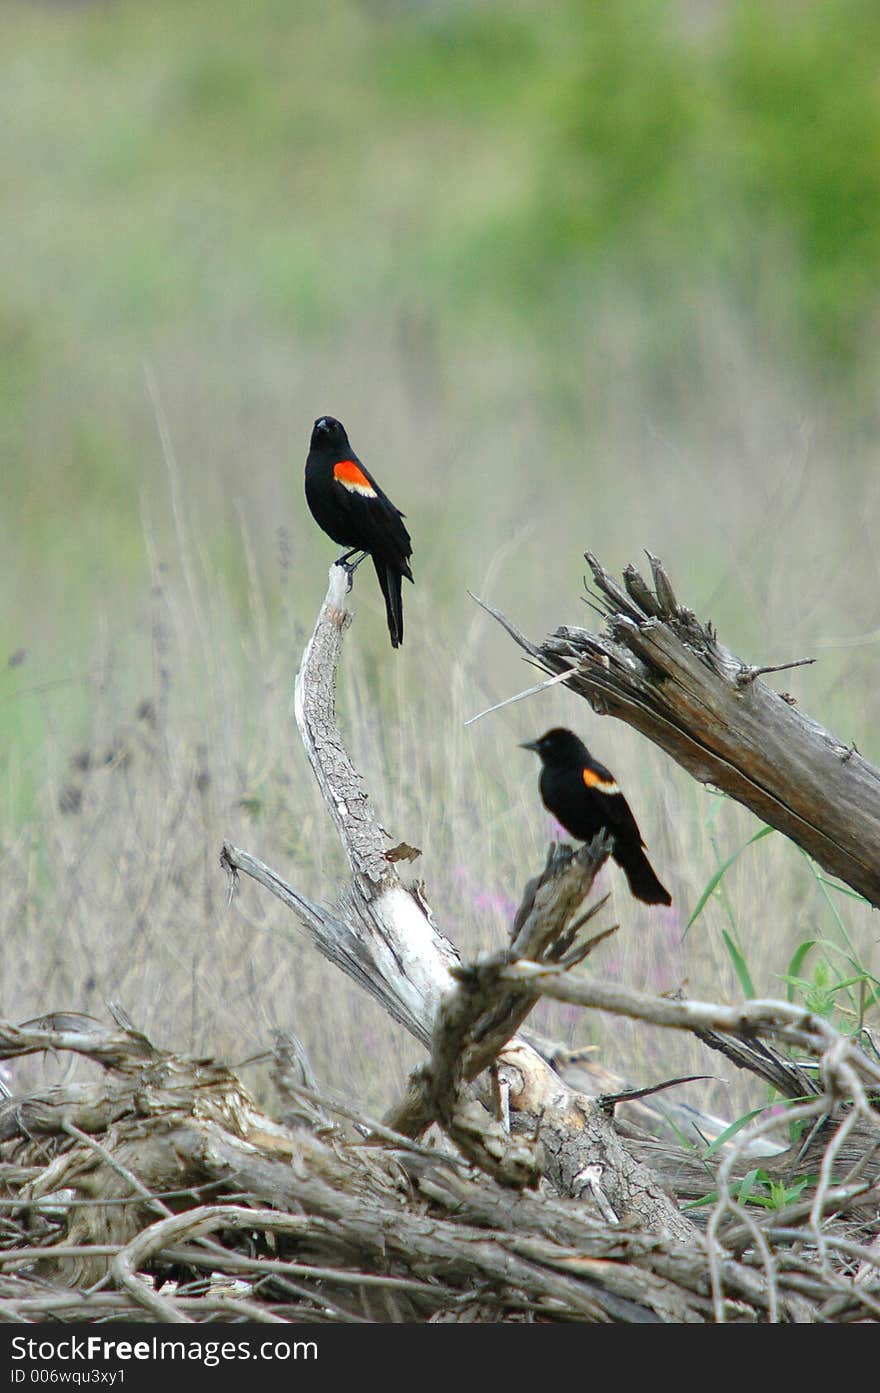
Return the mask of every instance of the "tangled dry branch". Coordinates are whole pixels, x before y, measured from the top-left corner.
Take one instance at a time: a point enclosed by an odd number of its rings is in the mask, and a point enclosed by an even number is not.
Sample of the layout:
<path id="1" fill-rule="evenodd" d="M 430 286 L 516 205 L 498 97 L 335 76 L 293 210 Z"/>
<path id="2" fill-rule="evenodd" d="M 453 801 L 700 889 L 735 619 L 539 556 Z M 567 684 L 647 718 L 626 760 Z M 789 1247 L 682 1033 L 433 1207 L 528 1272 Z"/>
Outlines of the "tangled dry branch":
<path id="1" fill-rule="evenodd" d="M 392 1115 L 377 1123 L 319 1088 L 293 1035 L 275 1040 L 274 1073 L 281 1103 L 272 1117 L 223 1065 L 160 1051 L 118 1010 L 113 1027 L 68 1012 L 17 1025 L 0 1021 L 0 1059 L 51 1050 L 73 1052 L 93 1062 L 99 1077 L 7 1099 L 0 1106 L 0 1318 L 15 1321 L 133 1319 L 153 1321 L 838 1321 L 876 1319 L 880 1312 L 878 1210 L 880 1066 L 872 1053 L 807 1012 L 773 1000 L 730 1006 L 651 998 L 577 971 L 614 929 L 594 929 L 597 906 L 581 908 L 608 847 L 552 848 L 544 868 L 526 887 L 507 945 L 467 966 L 435 923 L 422 886 L 403 883 L 335 722 L 335 674 L 347 624 L 347 573 L 336 567 L 298 678 L 296 716 L 329 810 L 349 856 L 352 879 L 333 908 L 308 900 L 250 853 L 227 844 L 222 859 L 232 879 L 246 873 L 285 903 L 316 947 L 376 998 L 429 1049 Z M 586 1066 L 522 1032 L 540 994 L 634 1017 L 650 1028 L 686 1029 L 771 1082 L 788 1102 L 761 1115 L 707 1153 L 649 1132 L 652 1102 L 604 1076 L 600 1087 L 585 1084 Z M 686 646 L 696 622 L 675 604 L 665 573 L 655 567 L 655 593 L 630 575 L 627 622 L 638 652 L 670 652 L 669 633 Z M 590 669 L 581 639 L 575 685 L 622 702 L 608 675 L 667 693 L 677 682 L 603 649 Z M 755 1209 L 744 1192 L 760 1149 L 761 1164 L 784 1196 L 774 1209 Z M 573 657 L 533 648 L 547 667 Z M 717 1136 L 724 1123 L 701 1116 L 699 1126 Z M 756 678 L 740 683 L 746 703 Z"/>

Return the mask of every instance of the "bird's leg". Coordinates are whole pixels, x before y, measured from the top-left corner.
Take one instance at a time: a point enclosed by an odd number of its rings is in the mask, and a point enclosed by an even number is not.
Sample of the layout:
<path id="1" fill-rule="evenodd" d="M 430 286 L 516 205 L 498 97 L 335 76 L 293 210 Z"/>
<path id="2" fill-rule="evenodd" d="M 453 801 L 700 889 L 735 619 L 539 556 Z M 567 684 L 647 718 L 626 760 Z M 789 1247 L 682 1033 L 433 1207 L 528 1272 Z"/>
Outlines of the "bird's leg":
<path id="1" fill-rule="evenodd" d="M 342 566 L 352 574 L 365 558 L 368 553 L 360 548 L 353 548 L 340 556 L 335 564 Z M 359 551 L 358 559 L 351 564 L 349 558 L 358 554 Z"/>

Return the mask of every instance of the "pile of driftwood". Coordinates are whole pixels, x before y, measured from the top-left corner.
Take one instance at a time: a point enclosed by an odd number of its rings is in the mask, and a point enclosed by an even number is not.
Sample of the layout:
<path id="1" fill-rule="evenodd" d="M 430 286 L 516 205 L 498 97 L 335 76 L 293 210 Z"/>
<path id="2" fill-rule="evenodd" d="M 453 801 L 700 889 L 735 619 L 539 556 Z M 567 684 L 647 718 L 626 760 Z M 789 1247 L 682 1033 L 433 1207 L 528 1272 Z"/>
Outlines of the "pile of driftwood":
<path id="1" fill-rule="evenodd" d="M 0 1318 L 14 1321 L 132 1319 L 167 1321 L 872 1321 L 880 1315 L 880 1058 L 868 1033 L 849 1039 L 803 1009 L 774 999 L 730 1006 L 650 997 L 577 971 L 610 931 L 594 932 L 595 909 L 583 906 L 609 846 L 552 847 L 544 869 L 527 886 L 504 950 L 466 965 L 435 923 L 422 887 L 399 876 L 409 848 L 389 848 L 336 724 L 334 705 L 337 667 L 347 623 L 348 572 L 332 566 L 328 592 L 297 678 L 295 711 L 305 747 L 350 861 L 352 876 L 333 908 L 308 900 L 247 851 L 226 844 L 221 857 L 231 881 L 246 873 L 285 902 L 321 952 L 369 992 L 424 1045 L 427 1056 L 389 1117 L 377 1122 L 320 1090 L 293 1035 L 275 1041 L 274 1078 L 285 1106 L 270 1118 L 227 1067 L 158 1050 L 119 1010 L 112 1027 L 72 1013 L 0 1025 L 0 1059 L 44 1051 L 73 1051 L 101 1067 L 96 1079 L 6 1099 L 0 1107 Z M 741 800 L 875 905 L 880 904 L 880 773 L 760 681 L 760 672 L 736 659 L 676 600 L 662 566 L 653 561 L 653 588 L 630 568 L 622 589 L 588 556 L 609 625 L 602 637 L 569 627 L 537 647 L 501 620 L 539 665 L 595 704 L 638 726 L 698 778 Z M 648 1098 L 528 1034 L 524 1023 L 541 994 L 689 1032 L 771 1084 L 786 1105 L 757 1118 L 710 1154 L 670 1138 Z M 774 1180 L 809 1177 L 789 1204 L 764 1210 L 748 1204 L 743 1183 L 757 1165 Z M 719 1136 L 725 1124 L 701 1115 L 699 1132 Z"/>

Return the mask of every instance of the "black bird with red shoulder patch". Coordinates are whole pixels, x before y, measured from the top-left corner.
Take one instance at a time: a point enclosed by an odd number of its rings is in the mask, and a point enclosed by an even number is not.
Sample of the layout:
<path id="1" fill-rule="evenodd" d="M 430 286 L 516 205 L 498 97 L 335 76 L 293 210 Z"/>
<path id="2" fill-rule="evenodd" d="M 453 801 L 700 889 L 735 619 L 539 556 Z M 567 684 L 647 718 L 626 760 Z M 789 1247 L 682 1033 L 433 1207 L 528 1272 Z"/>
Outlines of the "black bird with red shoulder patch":
<path id="1" fill-rule="evenodd" d="M 347 549 L 337 562 L 354 570 L 367 553 L 371 556 L 385 601 L 388 627 L 393 648 L 398 648 L 403 639 L 402 578 L 414 581 L 408 559 L 412 554 L 411 540 L 402 520 L 404 515 L 396 508 L 352 449 L 344 426 L 332 416 L 322 416 L 314 422 L 305 469 L 305 492 L 308 505 L 319 526 L 336 542 Z M 352 566 L 350 558 L 358 553 L 358 558 Z"/>
<path id="2" fill-rule="evenodd" d="M 581 740 L 570 730 L 558 727 L 547 731 L 543 736 L 522 746 L 538 754 L 542 763 L 539 787 L 544 805 L 573 837 L 585 842 L 604 831 L 613 837 L 612 857 L 625 872 L 632 895 L 648 904 L 671 904 L 671 897 L 654 872 L 644 851 L 644 843 L 629 805 L 608 769 L 595 760 Z"/>

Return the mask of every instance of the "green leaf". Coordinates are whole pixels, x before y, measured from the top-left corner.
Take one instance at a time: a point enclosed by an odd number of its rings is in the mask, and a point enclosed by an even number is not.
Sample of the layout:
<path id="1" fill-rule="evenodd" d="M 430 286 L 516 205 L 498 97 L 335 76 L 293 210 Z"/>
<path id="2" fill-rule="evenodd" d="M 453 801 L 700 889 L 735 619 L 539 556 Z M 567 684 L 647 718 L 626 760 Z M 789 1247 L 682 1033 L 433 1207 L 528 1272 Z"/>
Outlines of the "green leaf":
<path id="1" fill-rule="evenodd" d="M 722 930 L 723 939 L 746 998 L 753 998 L 757 995 L 747 966 L 744 957 L 727 930 Z"/>
<path id="2" fill-rule="evenodd" d="M 795 980 L 799 978 L 800 968 L 811 949 L 815 946 L 818 940 L 808 940 L 801 943 L 791 958 L 787 971 L 783 978 L 787 983 L 787 1001 L 792 1002 L 794 998 L 794 989 Z"/>
<path id="3" fill-rule="evenodd" d="M 682 1206 L 682 1211 L 685 1212 L 692 1209 L 697 1209 L 705 1207 L 716 1202 L 718 1198 L 718 1193 L 714 1191 L 702 1197 L 687 1203 Z"/>
<path id="4" fill-rule="evenodd" d="M 816 874 L 816 878 L 819 883 L 832 889 L 848 897 L 861 901 L 862 903 L 870 905 L 870 901 L 866 897 L 851 889 L 834 881 L 830 880 L 819 874 Z"/>
<path id="5" fill-rule="evenodd" d="M 737 1197 L 740 1204 L 744 1205 L 748 1202 L 750 1198 L 755 1199 L 752 1193 L 755 1186 L 756 1182 L 763 1183 L 765 1174 L 757 1167 L 747 1172 L 740 1183 Z"/>
<path id="6" fill-rule="evenodd" d="M 865 994 L 868 999 L 866 1004 L 869 1009 L 880 1004 L 880 981 L 859 962 L 851 956 L 847 955 L 847 960 L 855 972 L 859 975 L 857 980 L 864 985 Z"/>
<path id="7" fill-rule="evenodd" d="M 763 826 L 728 858 L 710 879 L 705 887 L 685 928 L 685 935 L 701 912 L 714 891 L 731 865 L 746 848 L 771 833 L 775 830 L 768 826 Z"/>
<path id="8" fill-rule="evenodd" d="M 755 1118 L 761 1115 L 766 1109 L 762 1106 L 745 1114 L 729 1126 L 713 1140 L 704 1153 L 703 1159 L 708 1159 L 730 1139 Z"/>

